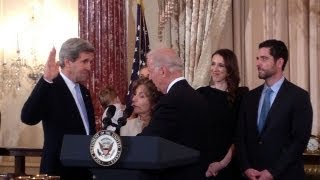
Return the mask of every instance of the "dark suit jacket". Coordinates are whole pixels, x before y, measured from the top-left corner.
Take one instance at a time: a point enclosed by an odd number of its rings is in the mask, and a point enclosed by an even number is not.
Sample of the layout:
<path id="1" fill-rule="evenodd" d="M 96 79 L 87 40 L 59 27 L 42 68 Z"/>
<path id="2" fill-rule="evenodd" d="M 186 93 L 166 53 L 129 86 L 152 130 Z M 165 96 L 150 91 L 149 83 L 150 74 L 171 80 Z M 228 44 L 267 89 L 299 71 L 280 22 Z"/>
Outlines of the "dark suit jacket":
<path id="1" fill-rule="evenodd" d="M 67 176 L 73 171 L 67 168 L 62 167 L 62 165 L 59 159 L 63 136 L 66 134 L 81 134 L 85 135 L 86 133 L 81 116 L 74 99 L 71 93 L 60 74 L 53 80 L 53 83 L 48 83 L 42 77 L 39 81 L 32 92 L 30 96 L 25 103 L 22 109 L 21 118 L 23 123 L 30 125 L 34 125 L 42 121 L 44 136 L 43 152 L 41 162 L 40 172 L 43 173 L 56 175 Z M 81 92 L 83 97 L 87 112 L 90 129 L 90 134 L 94 134 L 95 132 L 94 112 L 89 91 L 82 85 L 80 85 Z"/>
<path id="2" fill-rule="evenodd" d="M 206 102 L 201 95 L 196 92 L 187 82 L 186 80 L 182 80 L 175 83 L 171 88 L 168 93 L 161 98 L 155 109 L 155 111 L 149 125 L 144 129 L 140 135 L 151 136 L 159 136 L 174 142 L 180 144 L 199 150 L 202 154 L 207 147 L 207 124 L 209 116 L 208 113 L 208 107 Z M 168 170 L 167 172 L 172 171 L 169 173 L 164 175 L 162 179 L 200 179 L 200 177 L 205 177 L 205 172 L 204 167 L 198 164 L 197 166 Z"/>
<path id="3" fill-rule="evenodd" d="M 304 151 L 310 135 L 312 123 L 312 108 L 309 95 L 306 91 L 290 82 L 285 79 L 269 111 L 264 128 L 260 134 L 258 133 L 257 126 L 258 107 L 261 94 L 264 86 L 262 85 L 253 90 L 243 99 L 239 115 L 239 141 L 238 148 L 242 170 L 253 168 L 259 170 L 268 169 L 275 179 L 304 179 L 303 157 L 302 154 Z"/>

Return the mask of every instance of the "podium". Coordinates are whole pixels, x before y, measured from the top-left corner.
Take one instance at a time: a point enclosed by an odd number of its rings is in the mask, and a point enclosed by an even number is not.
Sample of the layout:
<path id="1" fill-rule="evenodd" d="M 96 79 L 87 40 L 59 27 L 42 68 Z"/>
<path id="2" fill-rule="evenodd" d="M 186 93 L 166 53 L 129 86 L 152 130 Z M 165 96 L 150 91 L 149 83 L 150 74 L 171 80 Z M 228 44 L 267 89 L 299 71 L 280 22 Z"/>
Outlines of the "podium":
<path id="1" fill-rule="evenodd" d="M 117 162 L 111 166 L 100 166 L 93 160 L 90 154 L 90 142 L 92 136 L 78 135 L 65 135 L 63 141 L 60 159 L 64 166 L 77 167 L 86 167 L 92 172 L 96 180 L 109 179 L 115 179 L 120 180 L 124 179 L 137 180 L 154 180 L 161 179 L 162 173 L 169 169 L 174 170 L 174 168 L 184 167 L 198 163 L 200 154 L 199 151 L 184 146 L 159 137 L 145 136 L 121 136 L 122 148 L 121 156 Z"/>

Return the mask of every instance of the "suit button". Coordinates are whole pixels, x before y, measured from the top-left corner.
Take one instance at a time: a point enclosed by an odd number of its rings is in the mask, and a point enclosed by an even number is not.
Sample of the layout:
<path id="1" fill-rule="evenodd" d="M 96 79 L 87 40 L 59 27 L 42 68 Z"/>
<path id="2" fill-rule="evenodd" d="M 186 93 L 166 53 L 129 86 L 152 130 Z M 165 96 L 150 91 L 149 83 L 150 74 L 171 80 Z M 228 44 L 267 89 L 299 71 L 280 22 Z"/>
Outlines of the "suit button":
<path id="1" fill-rule="evenodd" d="M 257 143 L 261 145 L 262 143 L 262 141 L 260 141 Z"/>

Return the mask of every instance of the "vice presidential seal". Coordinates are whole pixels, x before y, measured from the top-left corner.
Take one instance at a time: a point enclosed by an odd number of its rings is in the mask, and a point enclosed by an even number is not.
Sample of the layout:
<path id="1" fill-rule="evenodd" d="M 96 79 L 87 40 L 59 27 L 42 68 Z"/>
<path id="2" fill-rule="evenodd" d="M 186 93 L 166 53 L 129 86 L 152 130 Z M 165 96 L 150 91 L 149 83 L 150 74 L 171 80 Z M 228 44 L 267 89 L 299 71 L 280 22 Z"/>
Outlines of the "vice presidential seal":
<path id="1" fill-rule="evenodd" d="M 90 145 L 90 153 L 94 161 L 98 164 L 102 166 L 110 166 L 117 162 L 120 157 L 122 150 L 122 145 L 120 137 L 115 133 L 111 131 L 105 130 L 103 130 L 98 132 L 92 137 Z"/>

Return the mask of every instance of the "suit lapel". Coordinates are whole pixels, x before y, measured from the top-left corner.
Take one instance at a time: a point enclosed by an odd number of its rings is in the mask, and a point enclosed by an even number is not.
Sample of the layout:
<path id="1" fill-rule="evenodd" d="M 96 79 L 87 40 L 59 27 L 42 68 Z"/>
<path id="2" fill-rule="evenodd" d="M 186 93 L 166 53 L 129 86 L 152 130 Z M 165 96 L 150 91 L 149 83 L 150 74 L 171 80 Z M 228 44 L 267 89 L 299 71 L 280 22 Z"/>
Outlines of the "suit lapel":
<path id="1" fill-rule="evenodd" d="M 80 84 L 80 88 L 81 92 L 85 105 L 87 113 L 88 120 L 89 126 L 90 134 L 93 134 L 95 130 L 94 129 L 93 127 L 95 127 L 94 122 L 95 124 L 94 118 L 93 105 L 92 107 L 91 99 L 90 95 L 83 85 Z"/>
<path id="2" fill-rule="evenodd" d="M 60 73 L 54 81 L 55 84 L 60 88 L 61 88 L 61 92 L 65 93 L 64 94 L 63 96 L 67 99 L 66 100 L 65 102 L 72 103 L 69 105 L 72 105 L 73 109 L 77 109 L 77 106 L 72 94 L 69 89 L 66 83 L 63 79 L 61 75 L 60 76 Z"/>
<path id="3" fill-rule="evenodd" d="M 262 85 L 258 87 L 257 90 L 253 96 L 253 103 L 254 104 L 251 106 L 255 108 L 253 112 L 256 113 L 253 116 L 252 121 L 254 122 L 250 123 L 254 125 L 254 129 L 256 129 L 256 133 L 258 137 L 260 133 L 259 134 L 257 123 L 259 109 L 259 105 L 260 97 L 261 97 L 264 85 Z"/>
<path id="4" fill-rule="evenodd" d="M 89 100 L 90 102 L 89 93 L 88 95 L 84 89 L 83 85 L 80 85 L 80 88 L 83 99 L 87 110 L 89 110 Z"/>
<path id="5" fill-rule="evenodd" d="M 268 130 L 268 128 L 272 127 L 273 120 L 276 119 L 271 117 L 274 115 L 275 115 L 275 110 L 277 109 L 281 109 L 281 102 L 287 102 L 282 99 L 285 98 L 286 94 L 286 92 L 288 81 L 285 79 L 278 92 L 277 95 L 274 100 L 272 104 L 268 113 L 264 128 L 261 134 Z"/>
<path id="6" fill-rule="evenodd" d="M 179 81 L 178 81 L 174 84 L 173 85 L 170 89 L 168 93 L 169 94 L 173 92 L 175 92 L 187 87 L 188 86 L 189 86 L 188 82 L 184 79 Z"/>
<path id="7" fill-rule="evenodd" d="M 66 83 L 60 74 L 59 74 L 55 80 L 54 79 L 54 83 L 61 89 L 62 96 L 66 99 L 64 99 L 64 103 L 65 103 L 69 104 L 67 106 L 68 108 L 72 108 L 71 111 L 72 113 L 76 115 L 76 119 L 73 119 L 73 123 L 77 123 L 75 124 L 81 123 L 81 125 L 83 128 L 83 129 L 85 133 L 85 128 L 83 124 L 82 118 L 81 117 L 80 112 L 78 108 L 74 98 L 68 87 Z M 84 96 L 82 91 L 81 89 L 82 96 L 83 94 L 84 101 L 86 101 L 85 94 Z M 89 124 L 89 129 L 91 129 L 91 124 Z M 89 119 L 89 114 L 88 117 Z"/>

